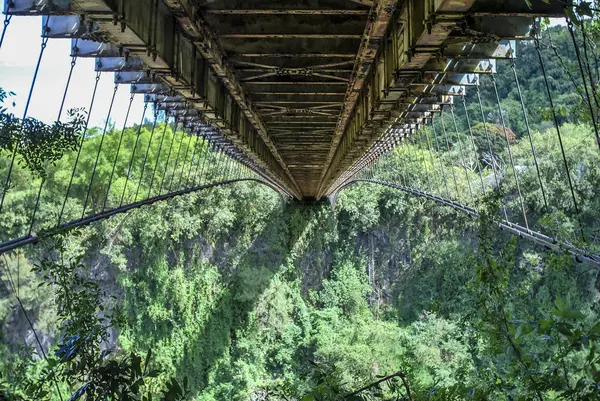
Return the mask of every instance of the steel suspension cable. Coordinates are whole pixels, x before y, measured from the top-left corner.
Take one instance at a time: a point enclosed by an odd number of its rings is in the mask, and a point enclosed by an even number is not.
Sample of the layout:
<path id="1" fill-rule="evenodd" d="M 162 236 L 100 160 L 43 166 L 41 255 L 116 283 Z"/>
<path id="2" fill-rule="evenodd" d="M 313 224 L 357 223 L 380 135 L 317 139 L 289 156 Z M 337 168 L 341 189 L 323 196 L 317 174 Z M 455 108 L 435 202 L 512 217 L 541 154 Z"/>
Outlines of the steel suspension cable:
<path id="1" fill-rule="evenodd" d="M 204 157 L 201 171 L 199 177 L 198 177 L 200 186 L 202 183 L 204 178 L 208 176 L 205 170 L 206 163 L 207 159 L 210 160 L 212 159 L 212 154 L 211 150 L 212 144 L 211 144 L 209 139 L 205 140 L 209 143 L 208 144 L 206 148 Z"/>
<path id="2" fill-rule="evenodd" d="M 102 151 L 104 141 L 110 120 L 114 103 L 116 96 L 118 90 L 119 84 L 115 84 L 106 119 L 95 160 L 90 181 L 87 192 L 83 207 L 82 218 L 84 218 L 88 202 L 96 172 L 98 164 L 99 159 Z"/>
<path id="3" fill-rule="evenodd" d="M 177 132 L 178 124 L 180 122 L 178 122 L 176 117 L 174 117 L 173 129 L 173 133 L 169 149 L 167 156 L 167 161 L 166 159 L 165 167 L 161 181 L 158 194 L 159 196 L 161 195 L 166 176 L 168 171 L 170 158 L 172 151 Z"/>
<path id="4" fill-rule="evenodd" d="M 435 127 L 435 122 L 433 116 L 432 117 L 432 122 L 431 126 L 436 148 L 437 156 L 439 162 L 441 174 L 443 179 L 443 183 L 446 191 L 447 197 L 447 198 L 451 199 L 450 192 L 448 186 L 446 174 L 443 163 L 440 147 L 437 137 L 437 133 Z"/>
<path id="5" fill-rule="evenodd" d="M 585 243 L 585 236 L 583 230 L 583 225 L 581 224 L 579 208 L 575 193 L 570 171 L 563 144 L 561 131 L 559 127 L 558 117 L 556 113 L 554 102 L 548 80 L 547 73 L 540 48 L 539 35 L 534 35 L 534 42 L 543 75 L 545 86 L 553 117 L 561 152 L 566 174 L 575 212 L 580 225 L 580 230 L 582 239 Z"/>
<path id="6" fill-rule="evenodd" d="M 194 135 L 190 134 L 188 134 L 189 138 L 185 153 L 182 164 L 182 167 L 178 183 L 177 188 L 181 188 L 181 185 L 183 176 L 185 169 L 186 164 L 190 146 L 191 146 L 192 139 Z"/>
<path id="7" fill-rule="evenodd" d="M 527 218 L 523 195 L 522 195 L 518 178 L 517 172 L 515 166 L 511 148 L 506 125 L 501 104 L 495 76 L 491 73 L 491 79 L 493 86 L 496 99 L 497 100 L 498 110 L 506 142 L 509 159 L 511 166 L 513 170 L 513 174 L 515 181 L 516 187 L 520 201 L 521 209 L 523 215 L 526 228 L 529 229 L 528 219 Z"/>
<path id="8" fill-rule="evenodd" d="M 432 147 L 430 140 L 429 134 L 429 130 L 426 125 L 424 132 L 425 132 L 426 140 L 430 157 L 431 163 L 432 173 L 436 182 L 438 187 L 437 189 L 439 194 L 441 194 L 441 191 L 439 186 L 440 182 L 440 178 L 436 173 L 436 165 L 434 159 Z"/>
<path id="9" fill-rule="evenodd" d="M 479 85 L 477 85 L 476 88 L 478 102 L 485 134 L 489 152 L 490 152 L 491 164 L 494 175 L 496 187 L 497 189 L 500 185 L 499 181 L 497 169 L 496 167 L 495 156 L 492 146 L 488 128 L 487 124 L 487 120 L 484 113 L 480 90 Z"/>
<path id="10" fill-rule="evenodd" d="M 182 127 L 181 132 L 182 133 L 181 138 L 179 141 L 179 144 L 174 166 L 169 185 L 168 191 L 171 192 L 176 172 L 178 167 L 181 150 L 184 140 L 184 134 L 185 136 L 184 127 L 182 123 Z"/>
<path id="11" fill-rule="evenodd" d="M 585 94 L 587 101 L 593 126 L 597 144 L 600 150 L 600 135 L 596 118 L 596 113 L 593 108 L 589 91 L 582 62 L 580 51 L 575 36 L 572 21 L 567 17 L 566 19 L 569 32 L 572 39 L 574 45 L 576 56 L 579 68 L 582 78 L 584 89 Z M 596 106 L 596 108 L 600 108 L 597 97 L 594 95 L 594 99 Z M 593 80 L 590 75 L 590 79 L 593 83 Z"/>
<path id="12" fill-rule="evenodd" d="M 585 23 L 586 22 L 582 21 L 581 28 L 583 41 L 584 53 L 586 60 L 586 68 L 591 84 L 592 90 L 596 104 L 597 108 L 600 108 L 598 104 L 598 93 L 595 80 L 593 76 L 592 69 L 590 65 L 589 57 L 588 52 L 588 38 L 585 27 Z M 596 72 L 596 76 L 600 78 L 600 68 L 598 58 L 596 53 L 593 53 L 594 57 L 595 66 Z M 592 45 L 592 43 L 589 44 Z"/>
<path id="13" fill-rule="evenodd" d="M 128 183 L 130 179 L 132 170 L 134 166 L 132 165 L 134 164 L 137 147 L 144 123 L 147 110 L 148 106 L 148 103 L 145 103 L 142 114 L 142 117 L 138 129 L 134 143 L 134 148 L 133 148 L 131 157 L 129 162 L 129 166 L 127 172 L 125 184 L 122 193 L 119 207 L 122 207 L 125 198 L 125 194 L 127 190 Z"/>
<path id="14" fill-rule="evenodd" d="M 66 99 L 68 91 L 72 78 L 74 69 L 76 65 L 78 56 L 77 57 L 78 50 L 77 46 L 79 39 L 76 39 L 75 44 L 75 54 L 72 58 L 66 86 L 63 95 L 60 108 L 58 114 L 57 121 L 60 121 L 62 116 L 62 112 L 63 112 Z"/>
<path id="15" fill-rule="evenodd" d="M 164 128 L 159 145 L 158 153 L 153 171 L 152 177 L 150 183 L 147 199 L 149 199 L 150 198 L 153 185 L 160 158 L 162 151 L 164 139 L 165 136 L 169 125 L 168 122 L 168 110 L 165 110 L 165 115 Z"/>
<path id="16" fill-rule="evenodd" d="M 112 168 L 107 189 L 106 194 L 103 205 L 102 212 L 105 211 L 110 194 L 110 189 L 111 189 L 115 171 L 119 156 L 123 140 L 124 134 L 127 124 L 131 110 L 133 101 L 134 101 L 135 93 L 131 94 L 125 118 L 121 132 L 116 154 L 114 159 Z"/>
<path id="17" fill-rule="evenodd" d="M 199 152 L 198 161 L 192 177 L 192 186 L 195 186 L 197 182 L 198 178 L 198 174 L 200 171 L 200 167 L 203 162 L 201 164 L 200 158 L 204 159 L 206 155 L 206 153 L 204 149 L 206 144 L 206 139 L 204 136 L 200 136 L 202 140 L 202 144 L 200 145 Z"/>
<path id="18" fill-rule="evenodd" d="M 420 154 L 420 158 L 425 172 L 426 180 L 427 184 L 429 188 L 432 188 L 431 183 L 429 172 L 427 165 L 425 156 L 422 151 L 422 128 L 420 131 L 418 128 L 415 134 L 420 138 L 413 138 L 415 139 L 419 139 L 418 150 Z"/>
<path id="19" fill-rule="evenodd" d="M 29 91 L 21 122 L 24 124 L 27 117 L 29 108 L 38 76 L 41 64 L 49 38 L 43 35 L 41 42 L 40 50 Z M 5 182 L 3 186 L 0 190 L 2 192 L 2 196 L 0 200 L 0 215 L 2 212 L 6 194 L 9 190 L 12 173 L 16 159 L 16 157 L 21 145 L 21 141 L 17 141 L 12 152 L 11 158 Z M 45 33 L 47 31 L 50 18 L 48 18 L 43 28 Z"/>
<path id="20" fill-rule="evenodd" d="M 98 71 L 95 78 L 95 82 L 89 109 L 82 135 L 75 161 L 69 181 L 66 193 L 57 222 L 59 226 L 67 203 L 78 164 L 87 133 L 88 128 L 96 97 L 98 86 L 101 77 L 101 73 L 102 72 Z"/>
<path id="21" fill-rule="evenodd" d="M 545 209 L 548 213 L 550 210 L 548 206 L 547 199 L 544 187 L 541 173 L 539 165 L 537 158 L 537 155 L 532 136 L 532 134 L 526 109 L 523 98 L 520 85 L 516 68 L 516 62 L 514 57 L 511 63 L 511 67 L 513 71 L 513 74 L 517 90 L 517 94 L 519 98 L 529 140 L 534 162 L 535 164 L 538 180 L 543 199 Z"/>
<path id="22" fill-rule="evenodd" d="M 482 189 L 482 193 L 485 194 L 485 188 L 483 179 L 481 166 L 479 160 L 478 154 L 476 146 L 471 122 L 466 103 L 465 96 L 461 96 L 466 119 L 471 141 L 472 149 L 474 154 L 476 165 L 477 171 L 479 176 Z"/>
<path id="23" fill-rule="evenodd" d="M 453 103 L 450 107 L 451 114 L 455 131 L 457 135 L 457 141 L 459 145 L 459 150 L 468 185 L 469 192 L 472 204 L 476 203 L 475 202 L 473 192 L 469 175 L 465 157 L 459 131 L 457 125 L 456 119 L 454 111 L 454 106 Z"/>
<path id="24" fill-rule="evenodd" d="M 134 202 L 137 201 L 138 196 L 141 185 L 144 175 L 147 161 L 150 150 L 154 136 L 158 119 L 158 114 L 159 114 L 157 110 L 155 110 L 154 115 L 154 119 L 150 136 L 147 148 L 145 154 L 142 166 L 142 170 L 140 176 L 134 198 Z"/>
<path id="25" fill-rule="evenodd" d="M 412 170 L 411 168 L 407 168 L 408 163 L 403 163 L 405 175 L 405 180 L 407 183 L 407 185 L 413 186 L 415 185 L 414 180 L 412 176 Z M 402 141 L 401 142 L 403 146 L 402 145 L 402 149 L 403 157 L 405 157 L 410 163 L 410 156 L 408 152 L 408 134 L 405 133 Z"/>
<path id="26" fill-rule="evenodd" d="M 410 132 L 412 133 L 408 136 L 408 140 L 407 144 L 411 157 L 413 168 L 413 169 L 417 167 L 418 163 L 418 159 L 417 154 L 415 147 L 414 140 L 414 132 Z M 419 175 L 415 174 L 416 179 L 417 187 L 423 187 L 422 179 Z"/>
<path id="27" fill-rule="evenodd" d="M 74 69 L 76 65 L 77 59 L 76 53 L 72 58 L 68 75 L 59 110 L 57 118 L 57 123 L 61 121 L 62 114 L 71 82 Z M 45 177 L 43 177 L 39 187 L 35 205 L 30 222 L 28 233 L 28 235 L 31 235 L 35 222 L 35 217 L 36 217 L 40 202 L 43 188 L 46 181 Z M 74 44 L 77 45 L 78 42 L 78 38 Z"/>
<path id="28" fill-rule="evenodd" d="M 451 150 L 446 128 L 444 120 L 443 109 L 441 115 L 440 119 L 442 124 L 443 131 L 448 153 L 450 153 Z M 456 199 L 460 201 L 460 192 L 458 188 L 456 177 L 455 173 L 454 168 L 451 163 L 450 168 L 455 188 L 456 195 Z"/>
<path id="29" fill-rule="evenodd" d="M 194 144 L 192 148 L 192 155 L 191 160 L 188 171 L 187 173 L 185 183 L 186 181 L 186 188 L 190 186 L 191 182 L 190 180 L 192 172 L 194 165 L 195 158 L 197 151 L 198 146 L 199 138 L 195 133 L 190 133 L 190 135 L 195 137 L 194 140 Z"/>
<path id="30" fill-rule="evenodd" d="M 12 15 L 7 14 L 3 22 L 3 26 L 2 33 L 0 37 L 0 49 L 1 49 L 5 36 L 12 18 Z"/>

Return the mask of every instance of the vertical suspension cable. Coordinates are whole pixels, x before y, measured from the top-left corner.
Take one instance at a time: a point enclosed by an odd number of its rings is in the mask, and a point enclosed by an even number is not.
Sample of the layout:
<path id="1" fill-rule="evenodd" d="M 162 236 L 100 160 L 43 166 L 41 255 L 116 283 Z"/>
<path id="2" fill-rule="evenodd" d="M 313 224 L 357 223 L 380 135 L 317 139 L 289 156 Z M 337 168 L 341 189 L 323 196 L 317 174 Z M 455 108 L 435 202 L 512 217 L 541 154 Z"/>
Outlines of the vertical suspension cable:
<path id="1" fill-rule="evenodd" d="M 180 141 L 179 139 L 179 144 L 174 166 L 171 178 L 169 185 L 168 192 L 171 192 L 176 172 L 178 167 L 181 150 L 184 140 L 184 136 L 185 134 L 184 129 L 184 125 L 182 122 L 182 127 L 181 131 L 182 133 Z"/>
<path id="2" fill-rule="evenodd" d="M 205 168 L 207 159 L 210 159 L 212 154 L 211 151 L 211 144 L 209 139 L 207 137 L 206 142 L 208 142 L 206 149 L 204 153 L 205 153 L 203 160 L 202 168 L 201 169 L 200 174 L 198 177 L 198 186 L 204 185 L 203 184 L 204 178 L 206 176 L 205 172 Z"/>
<path id="3" fill-rule="evenodd" d="M 215 183 L 219 181 L 220 173 L 220 168 L 222 159 L 222 155 L 221 151 L 222 151 L 220 144 L 217 148 L 215 155 L 216 161 L 216 167 L 212 176 L 213 180 L 211 183 Z"/>
<path id="4" fill-rule="evenodd" d="M 120 152 L 125 131 L 134 99 L 136 93 L 132 93 L 130 97 L 128 106 L 125 118 L 121 132 L 116 154 L 113 164 L 105 197 L 103 205 L 102 212 L 105 211 L 110 194 L 110 190 L 112 185 L 114 175 Z"/>
<path id="5" fill-rule="evenodd" d="M 413 133 L 411 129 L 411 132 L 408 137 L 407 146 L 409 150 L 411 160 L 411 164 L 416 168 L 418 164 L 418 159 L 416 153 L 414 142 L 414 131 Z M 423 187 L 421 184 L 421 177 L 417 174 L 415 174 L 417 187 L 419 189 Z"/>
<path id="6" fill-rule="evenodd" d="M 66 99 L 72 78 L 73 72 L 76 65 L 77 59 L 77 51 L 75 51 L 75 55 L 73 56 L 71 61 L 70 68 L 65 86 L 57 118 L 57 123 L 61 121 L 62 114 L 66 100 Z M 42 192 L 46 179 L 43 177 L 39 187 L 35 205 L 31 218 L 28 233 L 27 235 L 31 235 L 35 223 L 35 219 L 38 211 L 41 198 Z M 76 39 L 75 44 L 75 50 L 78 42 L 78 39 Z"/>
<path id="7" fill-rule="evenodd" d="M 529 140 L 534 162 L 535 164 L 538 180 L 543 199 L 545 210 L 548 212 L 550 212 L 548 205 L 545 191 L 538 161 L 536 151 L 533 140 L 530 126 L 527 113 L 522 94 L 517 72 L 516 67 L 516 59 L 512 58 L 511 66 L 517 90 L 517 94 L 519 98 Z"/>
<path id="8" fill-rule="evenodd" d="M 119 84 L 115 84 L 109 108 L 100 141 L 90 181 L 85 199 L 83 207 L 82 216 L 82 220 L 85 216 L 85 214 L 94 179 L 98 164 L 99 159 L 102 151 L 103 145 L 111 115 Z"/>
<path id="9" fill-rule="evenodd" d="M 588 52 L 588 38 L 586 32 L 585 25 L 585 21 L 582 21 L 581 26 L 582 38 L 584 50 L 584 54 L 586 59 L 586 68 L 591 85 L 591 87 L 597 109 L 600 109 L 600 105 L 598 103 L 598 92 L 595 81 L 590 64 Z M 597 76 L 600 76 L 600 74 L 597 55 L 596 57 L 594 52 L 595 67 Z"/>
<path id="10" fill-rule="evenodd" d="M 551 91 L 547 76 L 547 73 L 541 52 L 539 40 L 539 36 L 534 34 L 534 40 L 535 46 L 542 71 L 545 85 L 554 121 L 554 123 L 558 138 L 566 174 L 575 211 L 580 227 L 580 231 L 582 239 L 585 243 L 585 236 L 583 230 L 583 226 L 581 222 L 579 208 L 575 193 L 567 160 L 563 144 L 561 130 L 560 132 L 559 124 Z M 534 19 L 534 25 L 536 22 Z"/>
<path id="11" fill-rule="evenodd" d="M 582 78 L 584 90 L 587 102 L 589 109 L 592 122 L 597 144 L 600 150 L 600 135 L 596 118 L 596 113 L 593 108 L 589 91 L 581 58 L 579 47 L 576 40 L 573 28 L 573 24 L 571 20 L 567 17 L 566 19 L 569 32 L 573 42 L 576 54 L 577 61 Z M 594 100 L 597 108 L 599 107 L 597 98 L 594 94 Z M 592 77 L 589 78 L 593 81 Z"/>
<path id="12" fill-rule="evenodd" d="M 81 153 L 85 140 L 89 123 L 93 109 L 97 92 L 97 90 L 101 75 L 101 71 L 98 71 L 95 78 L 95 82 L 91 100 L 89 109 L 81 140 L 79 146 L 75 161 L 69 181 L 66 193 L 57 222 L 57 225 L 60 225 L 66 204 L 69 196 Z"/>
<path id="13" fill-rule="evenodd" d="M 26 103 L 21 121 L 24 123 L 28 115 L 29 108 L 38 76 L 41 64 L 49 38 L 43 35 L 41 42 L 40 50 L 37 62 L 32 79 Z M 12 173 L 16 159 L 17 154 L 20 148 L 21 141 L 17 141 L 12 152 L 11 159 L 4 185 L 0 190 L 2 192 L 2 196 L 0 200 L 0 215 L 2 212 L 6 194 L 9 190 Z M 44 33 L 47 31 L 50 18 L 47 18 L 44 28 Z"/>
<path id="14" fill-rule="evenodd" d="M 188 134 L 189 138 L 185 153 L 182 164 L 182 167 L 177 188 L 181 188 L 181 185 L 183 176 L 185 169 L 186 164 L 190 146 L 191 146 L 192 139 L 194 135 L 190 133 Z"/>
<path id="15" fill-rule="evenodd" d="M 486 119 L 481 98 L 480 88 L 478 84 L 476 87 L 478 102 L 485 134 L 489 152 L 490 152 L 491 164 L 494 175 L 495 180 L 496 188 L 499 188 L 499 184 L 500 185 L 496 166 L 495 157 L 492 146 Z M 507 216 L 506 218 L 507 222 L 508 220 Z"/>
<path id="16" fill-rule="evenodd" d="M 472 205 L 475 201 L 474 199 L 473 192 L 470 179 L 466 162 L 464 155 L 462 143 L 458 129 L 454 111 L 454 103 L 450 107 L 453 123 L 457 137 L 457 141 L 459 145 L 459 149 L 461 158 L 467 181 L 470 196 Z"/>
<path id="17" fill-rule="evenodd" d="M 158 114 L 159 116 L 158 110 L 155 110 L 154 115 L 154 119 L 152 127 L 151 133 L 148 144 L 143 161 L 142 169 L 135 194 L 134 198 L 134 202 L 137 201 L 138 196 L 141 185 L 144 175 L 147 161 L 155 131 L 158 119 Z"/>
<path id="18" fill-rule="evenodd" d="M 500 101 L 499 93 L 497 87 L 495 76 L 491 73 L 491 80 L 493 85 L 495 96 L 497 101 L 498 109 L 503 130 L 506 142 L 509 159 L 511 166 L 513 170 L 513 174 L 515 181 L 516 187 L 518 194 L 525 225 L 528 231 L 529 227 L 523 196 L 521 191 L 517 173 L 515 166 L 509 139 L 508 138 L 508 133 Z"/>
<path id="19" fill-rule="evenodd" d="M 485 188 L 483 179 L 481 166 L 479 160 L 477 149 L 475 143 L 473 131 L 471 122 L 466 103 L 465 96 L 462 96 L 462 101 L 469 132 L 471 141 L 472 149 L 473 150 L 476 163 L 476 167 L 478 172 L 482 189 L 482 193 L 485 194 Z"/>
<path id="20" fill-rule="evenodd" d="M 435 126 L 434 116 L 432 116 L 432 122 L 431 126 L 432 128 L 432 132 L 434 139 L 436 147 L 438 162 L 439 160 L 440 170 L 443 178 L 443 182 L 445 189 L 447 198 L 449 199 L 451 198 L 449 189 L 448 188 L 447 179 L 445 171 L 441 154 L 440 147 L 437 137 Z"/>
<path id="21" fill-rule="evenodd" d="M 12 18 L 12 15 L 7 14 L 3 22 L 3 26 L 2 33 L 0 37 L 0 50 L 2 47 L 2 45 L 7 31 Z"/>
<path id="22" fill-rule="evenodd" d="M 439 185 L 441 184 L 441 180 L 439 176 L 437 175 L 436 170 L 436 165 L 434 159 L 432 147 L 430 140 L 429 131 L 430 130 L 426 127 L 427 128 L 423 131 L 425 132 L 427 145 L 429 152 L 431 163 L 432 173 L 437 184 L 437 187 L 438 195 L 441 195 L 441 191 Z M 433 124 L 433 120 L 432 118 L 432 122 Z M 432 116 L 433 118 L 433 113 Z"/>
<path id="23" fill-rule="evenodd" d="M 495 155 L 493 151 L 491 141 L 487 124 L 487 120 L 484 113 L 481 97 L 479 83 L 476 87 L 478 102 L 485 134 L 489 152 L 490 152 L 491 163 L 496 185 L 496 189 L 499 189 L 500 185 L 498 174 L 496 166 Z M 504 216 L 506 221 L 509 222 L 509 220 L 506 205 L 502 202 L 502 208 Z"/>
<path id="24" fill-rule="evenodd" d="M 406 186 L 411 186 L 414 184 L 414 180 L 411 178 L 412 174 L 411 173 L 412 169 L 406 167 L 408 163 L 404 162 L 406 163 L 403 163 L 404 169 L 403 168 L 405 177 L 404 178 L 406 182 Z M 404 133 L 404 135 L 401 142 L 402 146 L 402 150 L 403 156 L 406 160 L 410 161 L 410 157 L 408 155 L 408 134 Z"/>
<path id="25" fill-rule="evenodd" d="M 188 171 L 186 177 L 186 188 L 189 188 L 190 186 L 192 170 L 194 166 L 195 157 L 196 155 L 198 146 L 199 138 L 196 133 L 192 132 L 191 131 L 190 135 L 193 135 L 195 138 L 194 144 L 192 148 L 192 155 L 191 160 Z"/>
<path id="26" fill-rule="evenodd" d="M 77 62 L 78 47 L 77 47 L 79 39 L 76 39 L 75 42 L 74 52 L 75 54 L 72 58 L 69 72 L 65 89 L 62 99 L 60 108 L 58 114 L 57 121 L 61 121 L 62 113 L 63 112 L 67 94 L 69 89 L 72 78 L 73 72 Z"/>
<path id="27" fill-rule="evenodd" d="M 449 142 L 446 128 L 444 120 L 444 112 L 442 107 L 442 111 L 440 119 L 442 124 L 443 131 L 448 153 L 450 153 L 451 150 Z M 456 199 L 460 201 L 460 192 L 458 188 L 456 177 L 453 165 L 451 163 L 450 168 L 455 188 L 456 198 Z"/>
<path id="28" fill-rule="evenodd" d="M 203 163 L 206 156 L 205 146 L 206 144 L 206 139 L 204 136 L 200 136 L 202 139 L 202 143 L 199 150 L 200 154 L 198 157 L 198 162 L 192 178 L 192 186 L 195 187 L 197 186 L 198 178 L 199 171 L 201 175 L 201 167 L 200 167 Z M 201 163 L 200 158 L 202 158 L 202 162 Z"/>
<path id="29" fill-rule="evenodd" d="M 163 144 L 169 124 L 168 123 L 168 110 L 165 110 L 165 115 L 164 128 L 159 145 L 158 153 L 157 155 L 149 188 L 147 198 L 150 198 L 153 185 L 160 158 L 162 151 Z"/>
<path id="30" fill-rule="evenodd" d="M 430 189 L 432 188 L 430 178 L 429 169 L 428 169 L 425 156 L 422 151 L 422 127 L 421 129 L 417 129 L 416 133 L 419 137 L 418 152 L 419 152 L 421 157 L 420 157 L 425 173 L 426 180 L 428 188 Z"/>
<path id="31" fill-rule="evenodd" d="M 121 198 L 119 207 L 122 207 L 125 198 L 125 194 L 127 190 L 128 183 L 130 179 L 132 170 L 133 171 L 135 158 L 137 147 L 144 123 L 147 110 L 148 106 L 148 103 L 145 103 L 143 108 L 142 117 L 139 125 L 137 134 L 134 142 L 134 146 L 131 157 L 129 162 L 129 166 L 127 172 L 126 179 Z"/>
<path id="32" fill-rule="evenodd" d="M 179 123 L 176 116 L 175 118 L 174 116 L 173 130 L 172 128 L 173 133 L 166 161 L 162 179 L 161 178 L 161 183 L 159 189 L 158 195 L 162 194 L 163 185 L 164 185 L 168 170 L 170 158 L 172 151 L 177 132 L 178 124 Z"/>

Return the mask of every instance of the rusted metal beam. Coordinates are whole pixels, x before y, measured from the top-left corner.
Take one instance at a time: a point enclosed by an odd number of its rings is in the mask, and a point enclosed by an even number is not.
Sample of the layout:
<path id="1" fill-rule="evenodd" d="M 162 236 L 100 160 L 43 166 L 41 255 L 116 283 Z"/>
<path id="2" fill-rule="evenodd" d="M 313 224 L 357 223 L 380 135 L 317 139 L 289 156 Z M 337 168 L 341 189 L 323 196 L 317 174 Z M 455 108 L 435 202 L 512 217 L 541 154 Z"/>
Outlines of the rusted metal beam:
<path id="1" fill-rule="evenodd" d="M 356 53 L 238 53 L 232 57 L 232 61 L 235 61 L 236 58 L 262 58 L 260 57 L 267 58 L 343 58 L 356 59 Z"/>
<path id="2" fill-rule="evenodd" d="M 375 12 L 375 17 L 369 21 L 365 30 L 364 39 L 361 43 L 358 54 L 356 58 L 355 68 L 351 82 L 349 84 L 344 107 L 337 125 L 336 130 L 331 145 L 326 164 L 321 173 L 321 181 L 318 198 L 322 197 L 323 185 L 323 181 L 329 170 L 334 156 L 344 133 L 347 125 L 353 113 L 366 81 L 367 76 L 371 69 L 379 50 L 380 45 L 388 30 L 388 26 L 392 20 L 397 2 L 399 0 L 382 0 L 378 2 Z"/>
<path id="3" fill-rule="evenodd" d="M 230 15 L 368 15 L 370 10 L 359 10 L 337 9 L 207 9 L 202 12 L 205 14 Z"/>
<path id="4" fill-rule="evenodd" d="M 361 39 L 362 35 L 346 34 L 303 34 L 265 33 L 225 33 L 218 36 L 222 39 Z"/>
<path id="5" fill-rule="evenodd" d="M 287 184 L 296 197 L 302 197 L 302 193 L 273 142 L 269 137 L 267 130 L 259 114 L 248 98 L 245 89 L 241 84 L 231 66 L 225 61 L 226 57 L 210 27 L 201 19 L 201 14 L 197 3 L 186 0 L 164 0 L 173 12 L 201 55 L 208 61 L 211 69 L 225 86 L 230 94 L 239 105 L 243 113 L 258 133 L 260 137 L 279 164 L 284 173 L 284 177 L 281 177 Z"/>
<path id="6" fill-rule="evenodd" d="M 370 7 L 374 6 L 374 1 L 370 0 L 347 0 L 350 2 L 354 3 L 359 4 Z"/>

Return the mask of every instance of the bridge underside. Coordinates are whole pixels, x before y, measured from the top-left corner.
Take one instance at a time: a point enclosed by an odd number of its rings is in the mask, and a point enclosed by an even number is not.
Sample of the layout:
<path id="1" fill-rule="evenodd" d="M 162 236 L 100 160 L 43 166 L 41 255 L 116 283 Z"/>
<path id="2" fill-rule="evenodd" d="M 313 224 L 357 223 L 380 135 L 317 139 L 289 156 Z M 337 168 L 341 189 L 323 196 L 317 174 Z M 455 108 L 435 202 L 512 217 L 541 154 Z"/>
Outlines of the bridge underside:
<path id="1" fill-rule="evenodd" d="M 294 2 L 279 0 L 14 0 L 6 2 L 5 13 L 51 15 L 45 36 L 73 39 L 73 55 L 97 58 L 97 70 L 114 71 L 116 82 L 131 83 L 133 92 L 146 94 L 146 99 L 184 122 L 188 131 L 207 138 L 234 155 L 284 192 L 299 198 L 320 198 L 331 193 L 385 149 L 392 147 L 400 138 L 409 135 L 433 114 L 478 83 L 478 74 L 494 73 L 496 59 L 514 57 L 512 41 L 528 35 L 533 17 L 563 15 L 563 4 L 532 0 L 531 9 L 524 0 L 304 0 Z"/>

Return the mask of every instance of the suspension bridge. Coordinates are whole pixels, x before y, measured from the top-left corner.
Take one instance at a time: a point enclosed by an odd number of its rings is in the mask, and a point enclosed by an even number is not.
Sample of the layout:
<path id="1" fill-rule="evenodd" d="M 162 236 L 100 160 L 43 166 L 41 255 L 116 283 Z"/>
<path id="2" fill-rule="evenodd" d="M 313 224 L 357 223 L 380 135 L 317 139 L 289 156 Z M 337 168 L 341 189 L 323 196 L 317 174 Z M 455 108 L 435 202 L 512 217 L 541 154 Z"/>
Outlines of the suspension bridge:
<path id="1" fill-rule="evenodd" d="M 39 48 L 21 50 L 38 54 L 23 115 L 3 119 L 5 137 L 13 121 L 28 127 L 30 100 L 37 94 L 36 84 L 49 40 L 71 40 L 71 62 L 55 124 L 45 131 L 77 134 L 66 157 L 71 173 L 60 187 L 53 179 L 48 161 L 32 173 L 25 169 L 43 156 L 32 138 L 17 138 L 0 150 L 2 191 L 0 203 L 0 253 L 10 251 L 65 229 L 83 225 L 159 201 L 221 185 L 251 180 L 265 184 L 282 194 L 300 200 L 335 198 L 342 189 L 360 182 L 381 185 L 444 204 L 476 217 L 480 199 L 502 186 L 509 189 L 497 225 L 543 245 L 568 252 L 580 260 L 600 264 L 589 234 L 597 228 L 580 223 L 575 241 L 540 232 L 539 224 L 528 216 L 522 185 L 524 164 L 536 174 L 541 203 L 547 213 L 566 207 L 552 204 L 543 187 L 547 179 L 539 163 L 516 68 L 518 41 L 531 43 L 529 50 L 538 54 L 539 70 L 562 158 L 558 162 L 568 183 L 569 213 L 579 219 L 584 207 L 564 148 L 556 98 L 542 55 L 542 18 L 560 18 L 567 24 L 579 62 L 579 77 L 595 136 L 588 145 L 599 147 L 598 122 L 597 72 L 580 48 L 590 41 L 573 22 L 573 4 L 564 1 L 520 0 L 309 0 L 294 3 L 272 0 L 4 0 L 5 17 L 0 44 L 19 38 L 11 29 L 11 21 L 22 16 L 41 16 L 41 36 Z M 529 154 L 514 154 L 515 141 L 510 134 L 497 85 L 498 70 L 511 68 L 525 127 L 520 140 L 530 142 Z M 96 74 L 86 113 L 65 113 L 65 101 L 72 93 L 71 80 L 79 59 L 93 58 Z M 490 119 L 483 110 L 481 92 L 486 87 L 493 95 L 505 148 L 501 157 L 491 146 Z M 128 86 L 129 108 L 112 146 L 108 125 L 119 88 Z M 393 153 L 418 168 L 418 173 L 386 170 L 385 156 Z M 90 114 L 98 106 L 107 109 L 106 124 L 90 135 Z M 109 105 L 98 105 L 96 96 L 99 85 L 115 86 Z M 483 123 L 487 144 L 476 145 L 472 127 Z M 467 121 L 469 138 L 459 136 L 456 120 L 458 112 Z M 130 115 L 135 97 L 144 97 L 142 116 Z M 14 175 L 30 174 L 26 188 L 15 186 Z M 64 197 L 48 199 L 48 186 L 59 186 Z M 22 211 L 15 222 L 2 217 L 10 209 Z M 82 149 L 93 148 L 91 161 L 81 157 Z M 475 156 L 482 147 L 486 160 Z M 128 142 L 127 158 L 120 149 Z"/>

